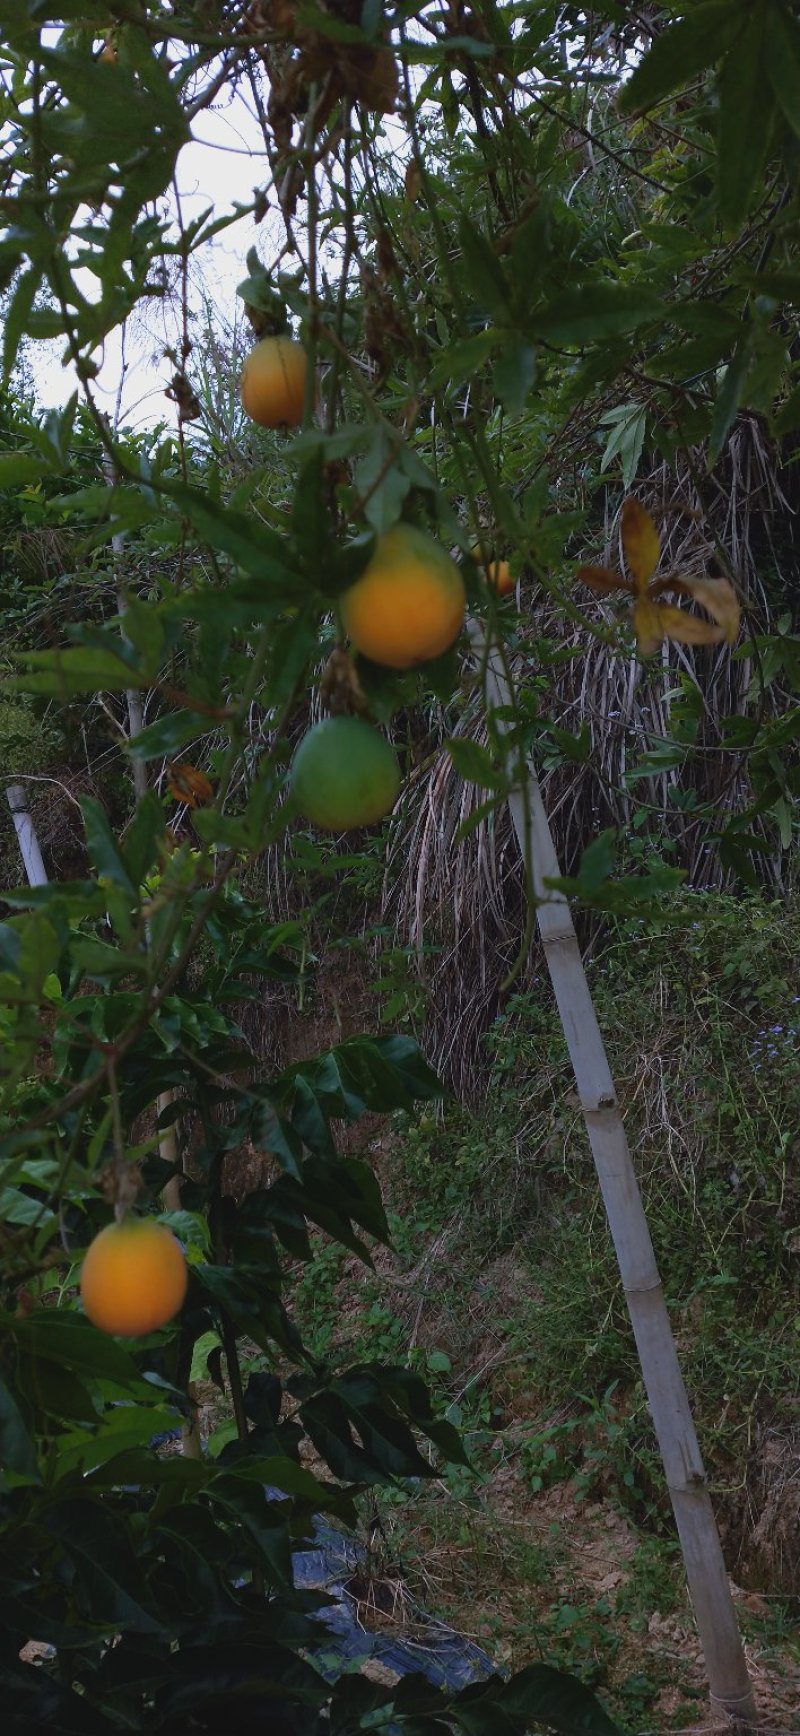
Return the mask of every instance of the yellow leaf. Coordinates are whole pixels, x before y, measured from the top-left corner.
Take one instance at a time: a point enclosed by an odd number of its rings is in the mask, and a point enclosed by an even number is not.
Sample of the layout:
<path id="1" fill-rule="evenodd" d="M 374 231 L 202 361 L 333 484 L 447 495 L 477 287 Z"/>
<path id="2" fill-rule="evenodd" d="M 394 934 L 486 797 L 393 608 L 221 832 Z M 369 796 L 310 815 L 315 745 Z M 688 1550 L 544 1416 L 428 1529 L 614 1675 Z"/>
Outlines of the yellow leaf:
<path id="1" fill-rule="evenodd" d="M 661 609 L 646 596 L 637 597 L 632 610 L 633 622 L 639 654 L 643 657 L 649 655 L 659 647 L 664 637 L 664 632 L 661 622 Z"/>
<path id="2" fill-rule="evenodd" d="M 629 496 L 623 503 L 621 519 L 621 531 L 623 548 L 627 564 L 632 574 L 637 593 L 643 592 L 656 568 L 661 552 L 660 538 L 652 519 L 637 497 Z"/>
<path id="3" fill-rule="evenodd" d="M 654 596 L 666 590 L 673 590 L 691 597 L 707 611 L 723 630 L 722 636 L 730 643 L 734 643 L 738 633 L 741 616 L 741 610 L 734 588 L 728 580 L 723 578 L 665 578 L 652 586 L 650 594 Z"/>
<path id="4" fill-rule="evenodd" d="M 408 164 L 405 173 L 404 182 L 406 199 L 411 203 L 416 202 L 422 189 L 423 181 L 422 171 L 417 162 L 413 161 Z"/>
<path id="5" fill-rule="evenodd" d="M 603 595 L 613 591 L 625 591 L 632 594 L 634 588 L 630 581 L 604 567 L 585 565 L 578 569 L 576 577 L 588 587 L 598 594 Z"/>
<path id="6" fill-rule="evenodd" d="M 708 645 L 720 643 L 726 636 L 725 630 L 674 606 L 655 603 L 649 594 L 638 598 L 633 606 L 633 621 L 640 655 L 646 656 L 656 649 L 664 638 L 685 644 Z"/>

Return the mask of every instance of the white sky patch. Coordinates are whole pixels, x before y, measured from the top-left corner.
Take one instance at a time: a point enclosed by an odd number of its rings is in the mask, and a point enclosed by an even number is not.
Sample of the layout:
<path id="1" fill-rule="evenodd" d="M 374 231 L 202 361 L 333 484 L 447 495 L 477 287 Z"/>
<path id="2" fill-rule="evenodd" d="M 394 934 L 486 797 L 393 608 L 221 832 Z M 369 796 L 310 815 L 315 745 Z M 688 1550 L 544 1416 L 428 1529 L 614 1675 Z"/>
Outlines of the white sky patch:
<path id="1" fill-rule="evenodd" d="M 180 294 L 171 294 L 163 300 L 145 297 L 124 327 L 111 332 L 95 358 L 101 369 L 91 388 L 102 410 L 122 425 L 139 428 L 175 418 L 175 407 L 163 396 L 175 369 L 164 351 L 181 343 Z M 229 101 L 197 116 L 191 142 L 182 149 L 177 164 L 178 187 L 183 221 L 187 225 L 207 211 L 212 219 L 229 214 L 236 204 L 248 204 L 255 188 L 270 178 L 260 127 L 242 100 L 235 94 Z M 247 274 L 246 253 L 255 244 L 266 264 L 279 249 L 284 233 L 279 213 L 270 211 L 260 225 L 247 215 L 204 245 L 190 260 L 190 307 L 197 313 L 205 296 L 220 313 L 223 326 L 233 326 L 243 309 L 235 288 Z M 30 341 L 25 352 L 38 401 L 42 408 L 62 407 L 77 387 L 72 362 L 63 363 L 64 345 L 60 339 L 45 343 Z M 97 282 L 89 272 L 76 273 L 81 290 L 91 299 L 98 294 Z M 173 193 L 159 202 L 161 210 L 177 211 Z"/>
<path id="2" fill-rule="evenodd" d="M 271 181 L 271 173 L 259 119 L 249 104 L 246 85 L 222 92 L 207 110 L 202 110 L 192 122 L 192 139 L 179 153 L 176 172 L 182 218 L 185 226 L 207 212 L 211 221 L 232 213 L 235 206 L 249 204 L 257 187 L 269 188 L 270 208 L 260 224 L 250 215 L 244 216 L 192 254 L 189 266 L 189 313 L 201 316 L 205 302 L 213 309 L 222 334 L 241 326 L 245 310 L 235 288 L 247 276 L 246 255 L 254 245 L 268 269 L 282 253 L 286 233 Z M 94 356 L 100 370 L 90 389 L 97 403 L 115 426 L 140 429 L 177 421 L 177 408 L 165 395 L 175 369 L 165 351 L 178 351 L 182 337 L 180 285 L 163 298 L 143 297 L 123 328 L 114 329 Z M 52 341 L 28 340 L 25 358 L 40 409 L 62 408 L 77 387 L 77 377 L 61 338 Z M 408 137 L 397 117 L 384 116 L 383 123 L 396 164 L 408 157 Z M 74 276 L 89 301 L 99 298 L 99 284 L 92 273 L 79 270 Z M 293 223 L 300 247 L 305 244 L 303 201 Z M 177 219 L 173 190 L 158 202 L 159 209 Z M 411 68 L 411 84 L 415 90 L 424 76 L 421 68 Z M 290 273 L 299 263 L 287 254 L 281 267 Z M 192 356 L 187 361 L 187 376 L 192 383 Z"/>

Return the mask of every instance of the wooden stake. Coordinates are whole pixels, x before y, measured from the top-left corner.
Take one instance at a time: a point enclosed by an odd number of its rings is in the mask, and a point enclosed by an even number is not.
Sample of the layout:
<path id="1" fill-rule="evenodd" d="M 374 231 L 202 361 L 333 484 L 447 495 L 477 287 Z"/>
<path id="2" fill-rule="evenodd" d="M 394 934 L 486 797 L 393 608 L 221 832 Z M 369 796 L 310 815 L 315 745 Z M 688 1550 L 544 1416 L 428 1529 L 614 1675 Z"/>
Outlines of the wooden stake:
<path id="1" fill-rule="evenodd" d="M 755 1724 L 757 1715 L 710 1496 L 644 1210 L 612 1078 L 566 897 L 543 883 L 561 874 L 535 770 L 528 762 L 526 794 L 517 789 L 508 799 L 511 817 L 526 864 L 546 960 L 573 1069 L 621 1275 L 648 1400 L 684 1558 L 687 1581 L 703 1649 L 712 1702 L 741 1725 Z M 510 707 L 514 700 L 498 649 L 486 650 L 481 628 L 470 622 L 470 639 L 484 666 L 485 694 L 490 707 Z M 511 726 L 499 722 L 495 726 L 502 734 Z"/>

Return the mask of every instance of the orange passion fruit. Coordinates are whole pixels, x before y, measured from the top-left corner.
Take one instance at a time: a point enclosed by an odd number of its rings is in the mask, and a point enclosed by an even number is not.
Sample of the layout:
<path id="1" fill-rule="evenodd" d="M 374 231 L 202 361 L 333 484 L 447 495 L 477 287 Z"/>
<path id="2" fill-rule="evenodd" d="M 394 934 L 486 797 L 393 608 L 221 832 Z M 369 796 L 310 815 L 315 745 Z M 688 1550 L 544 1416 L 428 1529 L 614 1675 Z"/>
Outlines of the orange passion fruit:
<path id="1" fill-rule="evenodd" d="M 129 1337 L 143 1336 L 166 1324 L 180 1309 L 185 1298 L 188 1279 L 186 1262 L 178 1241 L 166 1226 L 154 1219 L 128 1215 L 120 1222 L 109 1224 L 92 1241 L 84 1258 L 80 1282 L 80 1291 L 86 1316 L 105 1333 Z"/>
<path id="2" fill-rule="evenodd" d="M 261 426 L 271 429 L 297 427 L 302 423 L 307 369 L 307 358 L 304 346 L 287 336 L 269 336 L 261 339 L 248 354 L 244 364 L 240 385 L 241 402 L 247 415 Z"/>
<path id="3" fill-rule="evenodd" d="M 401 523 L 379 538 L 367 567 L 343 596 L 340 603 L 343 626 L 357 650 L 378 664 L 401 671 L 434 659 L 450 648 L 462 628 L 466 605 L 462 576 L 454 561 L 426 532 Z"/>

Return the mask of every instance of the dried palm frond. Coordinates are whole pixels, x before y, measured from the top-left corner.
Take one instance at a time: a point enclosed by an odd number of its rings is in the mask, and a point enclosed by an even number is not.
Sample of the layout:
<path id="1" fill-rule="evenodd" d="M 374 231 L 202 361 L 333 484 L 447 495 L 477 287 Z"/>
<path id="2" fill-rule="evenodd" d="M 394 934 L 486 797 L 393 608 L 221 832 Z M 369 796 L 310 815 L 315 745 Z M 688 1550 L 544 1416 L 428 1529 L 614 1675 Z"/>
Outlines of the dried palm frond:
<path id="1" fill-rule="evenodd" d="M 508 660 L 517 691 L 542 675 L 534 654 L 535 641 L 548 638 L 575 655 L 553 666 L 543 719 L 575 735 L 583 725 L 590 739 L 587 758 L 537 767 L 563 873 L 573 874 L 583 851 L 600 829 L 610 826 L 684 870 L 693 888 L 722 887 L 731 880 L 713 840 L 752 799 L 746 759 L 725 748 L 722 720 L 750 711 L 759 671 L 752 655 L 733 659 L 729 649 L 664 641 L 658 657 L 645 663 L 609 642 L 607 629 L 613 618 L 606 601 L 588 606 L 586 627 L 565 618 L 551 592 L 540 588 L 531 601 L 529 623 Z M 469 1094 L 480 1079 L 479 1042 L 501 1001 L 500 989 L 525 935 L 526 908 L 523 867 L 504 804 L 463 835 L 460 829 L 485 799 L 485 792 L 464 781 L 443 745 L 445 734 L 462 734 L 486 747 L 489 739 L 480 696 L 473 693 L 447 731 L 442 713 L 431 716 L 433 754 L 425 774 L 409 789 L 394 830 L 385 879 L 384 916 L 394 922 L 398 938 L 416 950 L 418 972 L 430 990 L 429 1053 L 456 1088 Z M 708 501 L 700 501 L 695 483 L 701 456 L 682 469 L 658 464 L 637 490 L 660 530 L 663 569 L 699 579 L 726 566 L 743 604 L 748 637 L 771 629 L 778 583 L 768 583 L 772 565 L 790 594 L 793 520 L 799 508 L 757 419 L 743 418 L 731 437 L 724 464 L 708 482 Z M 772 892 L 787 891 L 797 871 L 768 816 L 755 816 L 748 829 L 764 840 L 765 852 L 753 857 L 755 872 Z M 620 532 L 620 510 L 607 514 L 603 559 L 613 565 Z M 696 736 L 690 753 L 682 752 L 687 694 L 697 695 Z M 779 713 L 786 699 L 776 683 L 759 698 L 762 719 Z M 674 754 L 636 777 L 637 762 L 672 743 Z M 540 963 L 534 950 L 515 983 L 528 986 Z M 595 636 L 590 630 L 591 617 L 607 631 Z"/>

